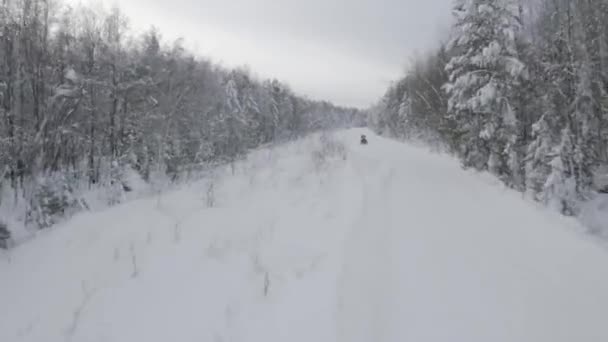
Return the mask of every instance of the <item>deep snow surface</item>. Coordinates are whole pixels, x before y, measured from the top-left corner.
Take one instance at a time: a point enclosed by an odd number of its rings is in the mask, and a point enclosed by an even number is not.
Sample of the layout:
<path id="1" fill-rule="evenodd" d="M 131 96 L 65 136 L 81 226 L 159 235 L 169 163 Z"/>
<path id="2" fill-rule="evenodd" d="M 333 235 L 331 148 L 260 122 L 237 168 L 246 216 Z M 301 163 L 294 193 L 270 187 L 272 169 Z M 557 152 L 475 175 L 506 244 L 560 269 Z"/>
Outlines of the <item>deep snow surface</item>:
<path id="1" fill-rule="evenodd" d="M 558 341 L 608 342 L 608 252 L 585 236 L 574 222 L 543 210 L 482 176 L 464 171 L 450 158 L 381 138 L 365 130 L 351 130 L 335 134 L 346 146 L 346 160 L 339 154 L 321 159 L 321 142 L 317 136 L 284 146 L 257 151 L 234 169 L 218 170 L 216 177 L 159 197 L 131 202 L 102 212 L 82 214 L 0 257 L 0 341 L 154 342 L 159 341 L 299 341 L 376 342 L 385 341 L 442 342 Z M 358 146 L 358 135 L 368 134 L 370 145 Z"/>

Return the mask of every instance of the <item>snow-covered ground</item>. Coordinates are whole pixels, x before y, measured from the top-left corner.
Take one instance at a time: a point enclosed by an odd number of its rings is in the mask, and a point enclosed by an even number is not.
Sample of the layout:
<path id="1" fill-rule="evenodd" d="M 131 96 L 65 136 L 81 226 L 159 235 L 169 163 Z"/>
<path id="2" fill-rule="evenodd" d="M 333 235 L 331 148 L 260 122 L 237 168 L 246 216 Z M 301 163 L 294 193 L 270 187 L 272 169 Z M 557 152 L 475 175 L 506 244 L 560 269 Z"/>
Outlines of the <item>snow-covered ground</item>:
<path id="1" fill-rule="evenodd" d="M 218 170 L 216 177 L 156 198 L 139 200 L 97 213 L 85 213 L 0 256 L 0 341 L 76 342 L 193 341 L 320 341 L 511 342 L 608 341 L 608 251 L 583 234 L 581 228 L 573 221 L 544 210 L 482 176 L 464 171 L 450 158 L 378 137 L 366 130 L 351 130 L 337 133 L 335 140 L 344 142 L 344 153 L 337 142 L 322 143 L 317 136 L 281 147 L 259 150 L 231 170 Z M 357 145 L 360 133 L 368 134 L 370 145 Z"/>

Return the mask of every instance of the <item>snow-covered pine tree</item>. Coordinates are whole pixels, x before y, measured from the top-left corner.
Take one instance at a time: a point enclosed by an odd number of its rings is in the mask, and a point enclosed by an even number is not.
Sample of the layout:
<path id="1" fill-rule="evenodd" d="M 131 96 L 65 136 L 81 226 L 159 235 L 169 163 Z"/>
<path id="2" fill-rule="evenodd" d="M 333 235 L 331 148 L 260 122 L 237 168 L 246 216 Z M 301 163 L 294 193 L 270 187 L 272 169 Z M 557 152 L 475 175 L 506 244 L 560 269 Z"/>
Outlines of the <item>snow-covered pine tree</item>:
<path id="1" fill-rule="evenodd" d="M 544 190 L 545 184 L 552 170 L 551 163 L 554 158 L 554 148 L 557 144 L 559 138 L 554 135 L 556 124 L 551 121 L 555 118 L 550 112 L 540 118 L 532 127 L 532 135 L 533 139 L 527 147 L 527 155 L 525 161 L 525 187 L 529 195 L 537 200 L 542 200 L 542 194 Z M 548 99 L 545 95 L 544 100 Z"/>
<path id="2" fill-rule="evenodd" d="M 538 28 L 537 48 L 543 70 L 537 81 L 536 87 L 544 90 L 541 108 L 543 115 L 540 121 L 535 124 L 535 128 L 543 126 L 541 130 L 536 129 L 534 139 L 529 143 L 527 169 L 531 172 L 527 180 L 532 192 L 538 194 L 540 182 L 545 174 L 548 186 L 544 186 L 545 193 L 540 196 L 548 202 L 561 203 L 561 212 L 576 213 L 577 202 L 589 196 L 593 181 L 593 172 L 598 165 L 601 153 L 601 109 L 597 99 L 601 98 L 602 88 L 599 73 L 594 71 L 599 52 L 595 50 L 599 35 L 593 12 L 589 3 L 557 0 L 553 4 L 545 3 L 537 22 Z M 569 189 L 566 191 L 558 191 L 554 188 Z M 558 171 L 565 173 L 557 176 Z"/>
<path id="3" fill-rule="evenodd" d="M 575 49 L 576 58 L 577 62 L 574 65 L 576 76 L 575 96 L 571 105 L 572 113 L 571 128 L 576 138 L 575 146 L 575 174 L 577 185 L 577 192 L 582 199 L 588 198 L 593 185 L 593 173 L 599 167 L 601 146 L 601 106 L 598 101 L 606 91 L 601 74 L 601 66 L 598 62 L 599 54 L 600 25 L 598 21 L 596 6 L 591 2 L 576 3 L 573 9 L 575 13 L 572 34 L 572 44 Z"/>
<path id="4" fill-rule="evenodd" d="M 568 127 L 562 130 L 561 142 L 552 153 L 553 157 L 550 163 L 551 171 L 544 185 L 542 201 L 552 208 L 566 215 L 573 215 L 575 212 L 576 204 L 578 200 L 576 185 L 575 171 L 576 147 L 574 143 L 573 135 Z"/>
<path id="5" fill-rule="evenodd" d="M 412 101 L 408 93 L 404 92 L 397 114 L 397 120 L 396 127 L 399 137 L 406 139 L 412 136 L 413 131 L 417 129 L 416 125 L 412 121 Z"/>
<path id="6" fill-rule="evenodd" d="M 520 30 L 521 26 L 518 16 L 519 6 L 511 0 L 456 0 L 454 8 L 454 14 L 456 18 L 455 35 L 448 46 L 454 54 L 446 68 L 449 74 L 449 82 L 444 86 L 448 94 L 448 116 L 454 119 L 460 134 L 461 156 L 466 167 L 472 167 L 483 170 L 487 169 L 504 180 L 512 174 L 510 167 L 519 167 L 519 162 L 512 161 L 513 153 L 509 150 L 514 147 L 513 141 L 517 140 L 517 122 L 518 118 L 515 89 L 525 75 L 527 69 L 519 59 L 516 37 Z"/>

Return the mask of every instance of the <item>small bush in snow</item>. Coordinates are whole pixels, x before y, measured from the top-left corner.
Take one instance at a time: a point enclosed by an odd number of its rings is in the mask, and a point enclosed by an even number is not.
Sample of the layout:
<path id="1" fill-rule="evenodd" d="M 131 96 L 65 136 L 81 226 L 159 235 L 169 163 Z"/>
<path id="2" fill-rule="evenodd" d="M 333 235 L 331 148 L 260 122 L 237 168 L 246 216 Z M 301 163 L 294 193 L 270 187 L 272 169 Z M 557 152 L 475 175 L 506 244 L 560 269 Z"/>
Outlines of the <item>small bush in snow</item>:
<path id="1" fill-rule="evenodd" d="M 346 148 L 344 144 L 328 134 L 324 133 L 319 138 L 320 145 L 317 149 L 313 151 L 312 158 L 316 168 L 318 169 L 325 165 L 329 161 L 333 159 L 337 159 L 346 160 L 347 156 Z"/>
<path id="2" fill-rule="evenodd" d="M 579 218 L 592 234 L 608 238 L 608 194 L 598 194 L 592 199 L 582 205 L 581 211 Z"/>
<path id="3" fill-rule="evenodd" d="M 4 222 L 0 221 L 0 248 L 2 249 L 6 249 L 9 247 L 10 237 L 11 239 L 11 234 L 7 226 Z"/>
<path id="4" fill-rule="evenodd" d="M 57 174 L 40 180 L 34 191 L 27 214 L 26 223 L 35 225 L 41 229 L 47 228 L 58 222 L 62 219 L 69 216 L 86 207 L 82 200 L 75 198 L 73 190 L 65 176 L 61 174 Z"/>
<path id="5" fill-rule="evenodd" d="M 108 205 L 115 205 L 120 203 L 124 201 L 124 197 L 126 191 L 131 191 L 131 187 L 123 181 L 124 175 L 124 167 L 119 166 L 117 162 L 112 162 L 110 169 L 110 176 L 109 183 L 107 187 Z"/>
<path id="6" fill-rule="evenodd" d="M 593 175 L 593 184 L 595 189 L 599 192 L 604 193 L 608 193 L 608 166 L 603 166 L 595 170 L 595 171 Z"/>

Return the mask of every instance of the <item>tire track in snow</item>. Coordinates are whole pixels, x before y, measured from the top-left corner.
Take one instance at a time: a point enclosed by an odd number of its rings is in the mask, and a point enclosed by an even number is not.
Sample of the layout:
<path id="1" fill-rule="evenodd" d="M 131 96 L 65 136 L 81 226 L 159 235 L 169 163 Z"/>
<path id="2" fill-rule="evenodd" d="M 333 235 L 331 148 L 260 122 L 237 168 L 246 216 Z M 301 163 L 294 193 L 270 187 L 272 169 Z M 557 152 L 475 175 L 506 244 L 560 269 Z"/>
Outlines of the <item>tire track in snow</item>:
<path id="1" fill-rule="evenodd" d="M 390 313 L 391 290 L 390 285 L 391 261 L 389 248 L 391 235 L 391 227 L 388 198 L 394 172 L 390 164 L 381 162 L 365 155 L 363 152 L 353 153 L 352 165 L 361 182 L 362 192 L 362 209 L 346 240 L 342 273 L 339 281 L 337 329 L 338 341 L 345 342 L 381 341 L 386 340 L 387 323 Z"/>

